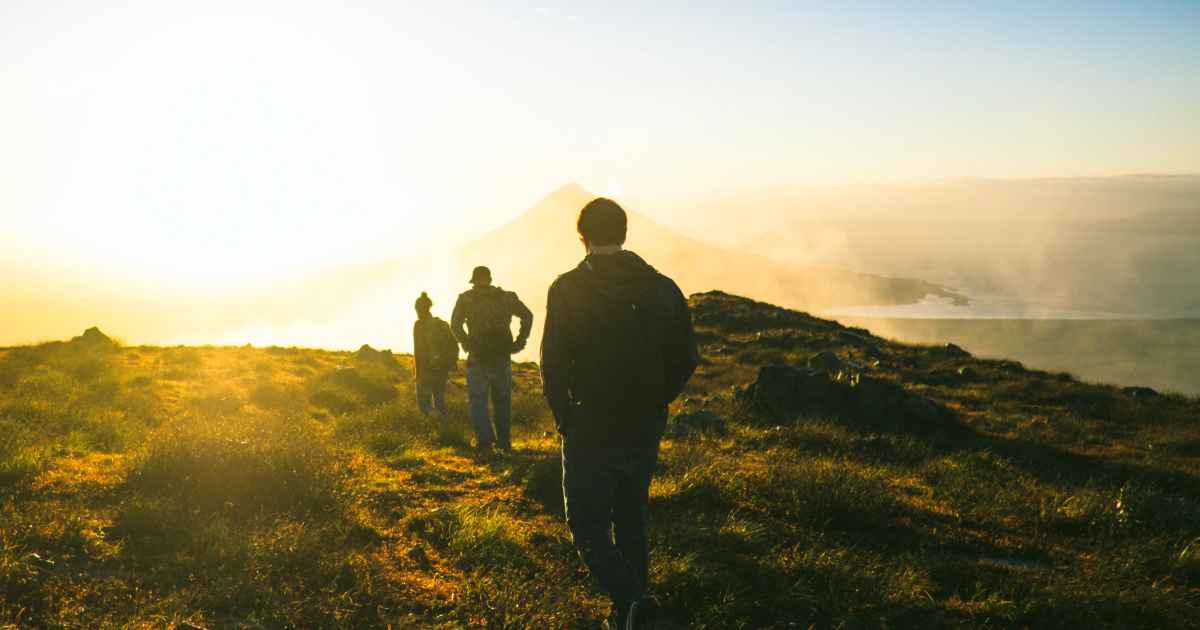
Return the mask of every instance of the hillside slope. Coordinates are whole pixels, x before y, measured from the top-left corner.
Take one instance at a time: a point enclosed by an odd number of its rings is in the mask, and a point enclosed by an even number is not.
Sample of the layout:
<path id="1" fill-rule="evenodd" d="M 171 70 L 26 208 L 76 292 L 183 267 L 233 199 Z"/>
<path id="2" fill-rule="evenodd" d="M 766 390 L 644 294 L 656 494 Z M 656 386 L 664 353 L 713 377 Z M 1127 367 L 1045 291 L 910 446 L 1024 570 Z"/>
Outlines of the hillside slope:
<path id="1" fill-rule="evenodd" d="M 914 303 L 931 294 L 959 300 L 956 294 L 929 282 L 905 278 L 888 278 L 857 273 L 845 269 L 784 264 L 757 254 L 751 245 L 732 252 L 682 235 L 629 208 L 628 248 L 638 253 L 652 265 L 668 270 L 686 293 L 716 287 L 812 310 L 837 306 Z M 539 316 L 543 311 L 546 287 L 560 274 L 576 266 L 585 254 L 574 226 L 580 209 L 596 196 L 573 183 L 556 190 L 517 219 L 458 249 L 458 257 L 464 282 L 474 265 L 490 265 L 498 284 L 518 292 Z"/>
<path id="2" fill-rule="evenodd" d="M 0 627 L 371 627 L 588 628 L 604 615 L 602 599 L 581 570 L 562 522 L 556 444 L 532 363 L 515 366 L 515 455 L 480 458 L 469 447 L 462 374 L 455 374 L 450 390 L 451 419 L 444 425 L 418 415 L 412 401 L 411 358 L 365 348 L 355 353 L 288 348 L 122 347 L 93 330 L 73 341 L 0 350 Z M 978 360 L 953 347 L 903 345 L 793 311 L 716 292 L 691 297 L 705 361 L 677 408 L 651 493 L 652 585 L 666 628 L 908 627 L 1194 627 L 1200 605 L 1200 400 L 1077 382 L 1067 375 L 1029 371 L 1012 362 Z"/>

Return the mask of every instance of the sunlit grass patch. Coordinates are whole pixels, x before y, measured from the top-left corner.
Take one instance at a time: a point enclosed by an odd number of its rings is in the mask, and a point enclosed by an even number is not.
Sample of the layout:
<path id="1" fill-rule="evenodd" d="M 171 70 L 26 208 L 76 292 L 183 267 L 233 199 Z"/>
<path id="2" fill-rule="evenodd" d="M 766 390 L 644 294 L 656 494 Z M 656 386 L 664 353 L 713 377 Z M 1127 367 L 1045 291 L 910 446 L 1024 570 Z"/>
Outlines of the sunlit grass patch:
<path id="1" fill-rule="evenodd" d="M 336 508 L 339 485 L 336 457 L 301 417 L 244 414 L 237 417 L 181 417 L 157 430 L 135 462 L 129 477 L 132 489 L 153 496 L 161 496 L 206 512 L 230 511 L 245 515 L 267 512 L 295 514 L 324 513 Z"/>
<path id="2" fill-rule="evenodd" d="M 308 399 L 315 406 L 324 408 L 336 414 L 346 413 L 368 406 L 381 404 L 394 400 L 397 396 L 395 385 L 398 375 L 382 366 L 367 366 L 363 367 L 341 367 L 318 374 L 307 385 Z"/>
<path id="3" fill-rule="evenodd" d="M 464 507 L 454 510 L 457 517 L 448 539 L 448 549 L 468 565 L 478 568 L 484 568 L 505 566 L 520 567 L 528 564 L 525 547 L 525 534 L 511 518 L 498 509 Z"/>
<path id="4" fill-rule="evenodd" d="M 666 451 L 664 464 L 669 473 L 652 484 L 652 495 L 666 500 L 693 505 L 706 505 L 729 509 L 736 506 L 773 517 L 846 529 L 868 529 L 882 526 L 895 517 L 899 509 L 888 483 L 889 469 L 839 457 L 799 455 L 793 451 L 773 449 L 739 458 L 717 458 L 699 446 L 676 446 Z"/>
<path id="5" fill-rule="evenodd" d="M 483 569 L 508 567 L 523 568 L 531 567 L 524 545 L 526 536 L 520 527 L 506 514 L 499 509 L 467 505 L 454 505 L 407 517 L 405 529 L 433 547 L 447 553 L 466 568 Z"/>
<path id="6" fill-rule="evenodd" d="M 1041 487 L 1036 481 L 1003 457 L 988 451 L 961 451 L 930 462 L 921 468 L 920 474 L 934 493 L 934 498 L 953 507 L 954 512 L 976 523 L 994 527 L 1003 526 L 1016 520 L 1030 522 L 1040 514 Z"/>
<path id="7" fill-rule="evenodd" d="M 235 414 L 242 409 L 244 402 L 238 390 L 231 386 L 223 384 L 219 385 L 208 385 L 185 399 L 184 404 L 189 410 L 203 417 L 227 416 Z"/>
<path id="8" fill-rule="evenodd" d="M 416 439 L 432 437 L 435 430 L 433 424 L 436 420 L 424 418 L 416 408 L 416 404 L 409 396 L 389 403 L 341 415 L 334 421 L 334 435 L 344 443 L 363 447 L 374 453 L 382 455 L 396 453 L 402 450 Z"/>

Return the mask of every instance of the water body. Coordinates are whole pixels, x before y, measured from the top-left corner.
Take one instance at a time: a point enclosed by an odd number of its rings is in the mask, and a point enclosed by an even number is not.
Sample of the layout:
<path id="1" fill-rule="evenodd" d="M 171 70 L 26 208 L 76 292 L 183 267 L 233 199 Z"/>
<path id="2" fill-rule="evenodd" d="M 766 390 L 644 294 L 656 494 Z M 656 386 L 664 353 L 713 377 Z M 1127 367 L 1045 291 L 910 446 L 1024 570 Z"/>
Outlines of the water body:
<path id="1" fill-rule="evenodd" d="M 1047 304 L 1032 303 L 1010 298 L 976 298 L 967 306 L 956 306 L 943 299 L 929 299 L 913 305 L 841 309 L 821 313 L 845 324 L 864 327 L 881 336 L 912 343 L 956 343 L 979 357 L 1016 359 L 1031 368 L 1068 372 L 1085 381 L 1142 386 L 1200 396 L 1200 317 L 1149 318 L 1127 313 L 1071 310 Z"/>

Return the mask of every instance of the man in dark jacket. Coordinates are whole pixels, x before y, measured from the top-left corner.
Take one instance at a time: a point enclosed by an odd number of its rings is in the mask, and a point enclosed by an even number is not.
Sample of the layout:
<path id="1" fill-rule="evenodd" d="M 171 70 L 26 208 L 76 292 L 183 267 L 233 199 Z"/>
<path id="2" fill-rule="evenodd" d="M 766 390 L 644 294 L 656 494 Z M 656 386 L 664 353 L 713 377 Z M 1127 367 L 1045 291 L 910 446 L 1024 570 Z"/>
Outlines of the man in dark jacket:
<path id="1" fill-rule="evenodd" d="M 468 354 L 467 369 L 469 412 L 476 436 L 476 447 L 483 452 L 494 445 L 505 451 L 511 450 L 511 355 L 523 349 L 531 331 L 533 314 L 514 293 L 492 286 L 491 271 L 486 267 L 475 267 L 471 279 L 472 289 L 460 294 L 453 311 L 451 324 L 454 334 Z M 511 320 L 515 317 L 520 320 L 520 329 L 515 341 L 512 335 Z M 495 430 L 488 416 L 488 401 L 490 393 Z"/>
<path id="2" fill-rule="evenodd" d="M 699 363 L 688 304 L 677 285 L 631 252 L 622 250 L 627 228 L 626 213 L 612 200 L 600 198 L 588 203 L 579 214 L 577 228 L 588 254 L 579 266 L 559 277 L 549 289 L 541 358 L 544 392 L 562 439 L 563 486 L 567 523 L 580 556 L 614 602 L 613 621 L 618 628 L 642 627 L 648 574 L 646 523 L 649 488 L 670 402 L 679 395 Z"/>
<path id="3" fill-rule="evenodd" d="M 427 415 L 434 409 L 444 421 L 446 415 L 445 396 L 448 374 L 456 366 L 458 349 L 457 344 L 446 322 L 432 315 L 431 310 L 433 302 L 423 291 L 414 304 L 418 318 L 413 327 L 415 388 L 419 409 L 423 415 Z"/>

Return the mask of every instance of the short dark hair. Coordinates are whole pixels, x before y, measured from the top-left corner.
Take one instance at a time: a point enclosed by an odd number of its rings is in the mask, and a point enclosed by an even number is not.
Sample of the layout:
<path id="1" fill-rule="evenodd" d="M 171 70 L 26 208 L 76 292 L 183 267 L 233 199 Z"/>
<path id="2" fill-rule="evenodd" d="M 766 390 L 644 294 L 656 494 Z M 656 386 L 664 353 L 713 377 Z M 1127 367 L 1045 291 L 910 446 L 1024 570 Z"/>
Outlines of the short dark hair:
<path id="1" fill-rule="evenodd" d="M 627 217 L 625 211 L 614 201 L 608 198 L 600 197 L 589 202 L 582 208 L 578 216 L 577 227 L 578 232 L 589 244 L 597 246 L 614 245 L 620 245 L 625 242 L 627 231 Z"/>

